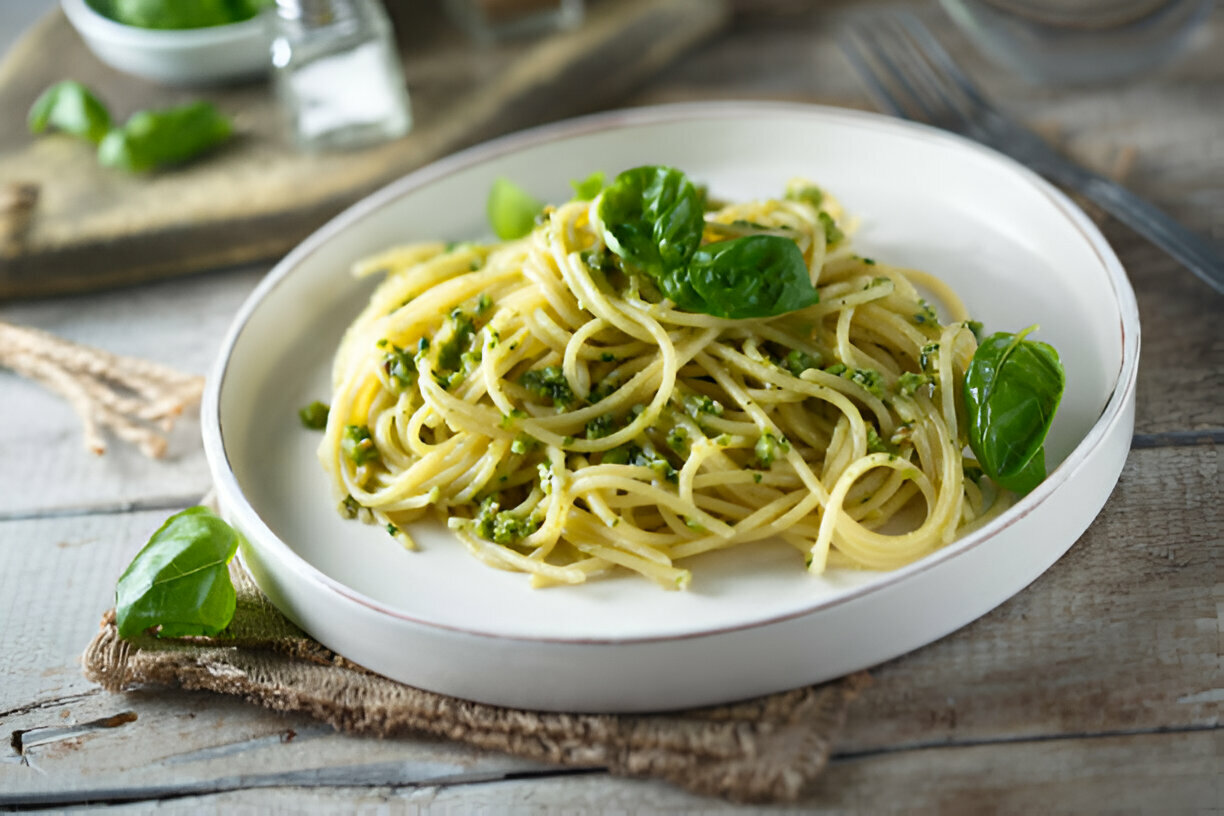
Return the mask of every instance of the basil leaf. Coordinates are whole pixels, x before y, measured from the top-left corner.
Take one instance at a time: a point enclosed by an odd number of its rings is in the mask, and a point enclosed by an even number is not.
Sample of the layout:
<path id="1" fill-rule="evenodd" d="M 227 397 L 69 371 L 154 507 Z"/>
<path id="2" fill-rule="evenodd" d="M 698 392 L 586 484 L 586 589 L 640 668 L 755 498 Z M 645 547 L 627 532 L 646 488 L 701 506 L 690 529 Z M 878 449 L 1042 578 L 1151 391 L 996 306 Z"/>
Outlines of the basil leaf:
<path id="1" fill-rule="evenodd" d="M 818 300 L 818 294 L 811 282 L 807 265 L 795 241 L 780 236 L 754 235 L 704 245 L 695 253 L 687 271 L 687 287 L 700 301 L 689 303 L 676 302 L 683 308 L 719 317 L 738 319 L 771 317 L 815 304 Z"/>
<path id="2" fill-rule="evenodd" d="M 240 540 L 239 534 L 205 507 L 192 507 L 169 518 L 153 535 L 119 579 L 116 590 L 116 618 L 120 637 L 131 638 L 154 626 L 160 626 L 159 636 L 215 635 L 228 625 L 235 611 L 236 595 L 228 574 L 227 563 L 233 557 Z"/>
<path id="3" fill-rule="evenodd" d="M 96 144 L 102 140 L 110 128 L 111 121 L 109 112 L 104 104 L 83 84 L 69 79 L 50 86 L 38 98 L 29 111 L 28 124 L 31 133 L 42 133 L 51 128 L 88 139 Z"/>
<path id="4" fill-rule="evenodd" d="M 605 178 L 605 174 L 601 171 L 597 171 L 592 173 L 586 178 L 582 180 L 571 180 L 570 183 L 575 193 L 575 199 L 585 201 L 591 201 L 601 192 L 604 186 Z"/>
<path id="5" fill-rule="evenodd" d="M 644 166 L 621 172 L 603 194 L 599 208 L 600 217 L 604 224 L 604 241 L 621 258 L 640 267 L 663 286 L 665 294 L 672 296 L 662 280 L 670 271 L 685 267 L 700 244 L 704 226 L 703 209 L 696 189 L 681 171 L 661 166 Z"/>
<path id="6" fill-rule="evenodd" d="M 1065 386 L 1065 373 L 1056 350 L 1048 344 L 1023 339 L 1035 326 L 1018 334 L 996 333 L 985 339 L 976 352 L 965 375 L 963 390 L 970 446 L 986 474 L 1000 486 L 1025 494 L 1045 477 L 1043 446 Z"/>
<path id="7" fill-rule="evenodd" d="M 487 202 L 487 217 L 494 232 L 500 240 L 512 240 L 524 237 L 533 229 L 536 217 L 544 208 L 544 203 L 535 198 L 520 187 L 504 177 L 499 177 L 492 185 Z"/>
<path id="8" fill-rule="evenodd" d="M 232 133 L 232 124 L 211 103 L 201 101 L 169 109 L 142 111 L 135 114 L 122 127 L 111 130 L 98 147 L 98 159 L 102 165 L 134 172 L 143 172 L 160 166 L 182 163 L 226 141 Z"/>

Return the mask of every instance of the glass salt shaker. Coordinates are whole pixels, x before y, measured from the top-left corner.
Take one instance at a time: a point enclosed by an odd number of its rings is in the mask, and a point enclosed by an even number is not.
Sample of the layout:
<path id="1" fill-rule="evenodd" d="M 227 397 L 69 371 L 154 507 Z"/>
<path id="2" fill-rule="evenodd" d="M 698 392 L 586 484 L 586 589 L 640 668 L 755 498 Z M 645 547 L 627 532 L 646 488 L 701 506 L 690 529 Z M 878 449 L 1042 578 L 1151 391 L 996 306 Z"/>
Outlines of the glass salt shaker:
<path id="1" fill-rule="evenodd" d="M 389 19 L 379 0 L 276 0 L 275 14 L 270 16 L 273 29 L 271 43 L 273 86 L 285 114 L 293 141 L 302 149 L 319 150 L 355 148 L 396 138 L 408 132 L 412 124 L 409 98 Z"/>

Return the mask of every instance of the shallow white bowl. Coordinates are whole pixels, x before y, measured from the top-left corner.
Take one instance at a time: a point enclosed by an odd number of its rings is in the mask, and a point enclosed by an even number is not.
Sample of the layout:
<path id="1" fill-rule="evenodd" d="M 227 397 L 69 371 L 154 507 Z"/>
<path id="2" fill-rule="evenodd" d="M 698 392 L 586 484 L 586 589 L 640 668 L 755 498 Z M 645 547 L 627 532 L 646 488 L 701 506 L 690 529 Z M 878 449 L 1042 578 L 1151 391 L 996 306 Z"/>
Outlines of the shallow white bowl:
<path id="1" fill-rule="evenodd" d="M 348 210 L 304 242 L 273 270 L 240 311 L 222 347 L 203 404 L 204 443 L 223 512 L 244 534 L 243 561 L 275 604 L 324 644 L 377 672 L 420 687 L 476 700 L 524 708 L 595 711 L 661 710 L 744 698 L 832 678 L 900 655 L 972 621 L 1024 587 L 1067 550 L 1094 518 L 1114 486 L 1130 446 L 1139 340 L 1137 308 L 1123 269 L 1095 227 L 1069 200 L 1029 171 L 985 148 L 939 131 L 866 113 L 785 104 L 717 103 L 642 109 L 584 118 L 518 134 L 461 153 L 407 176 Z M 1060 348 L 1069 379 L 1066 394 L 1047 444 L 1048 480 L 993 523 L 906 568 L 887 573 L 842 570 L 811 577 L 788 547 L 742 547 L 696 559 L 689 592 L 667 592 L 640 578 L 620 575 L 581 586 L 531 590 L 525 576 L 493 570 L 475 561 L 444 529 L 413 530 L 423 550 L 407 553 L 379 528 L 342 520 L 314 452 L 320 436 L 301 428 L 295 411 L 313 399 L 328 399 L 331 356 L 344 329 L 365 302 L 374 281 L 356 281 L 347 273 L 352 261 L 398 242 L 485 236 L 484 201 L 492 179 L 505 174 L 547 201 L 569 198 L 568 180 L 645 163 L 674 164 L 726 199 L 775 196 L 790 176 L 805 175 L 832 190 L 862 223 L 854 241 L 862 254 L 935 272 L 953 285 L 988 330 L 1012 330 L 1040 322 L 1039 338 Z"/>
<path id="2" fill-rule="evenodd" d="M 168 30 L 148 29 L 121 24 L 98 13 L 83 0 L 62 0 L 62 7 L 70 22 L 98 58 L 118 70 L 169 85 L 202 85 L 219 84 L 258 77 L 268 72 L 270 64 L 268 40 L 264 21 L 257 17 L 233 24 L 193 29 Z"/>

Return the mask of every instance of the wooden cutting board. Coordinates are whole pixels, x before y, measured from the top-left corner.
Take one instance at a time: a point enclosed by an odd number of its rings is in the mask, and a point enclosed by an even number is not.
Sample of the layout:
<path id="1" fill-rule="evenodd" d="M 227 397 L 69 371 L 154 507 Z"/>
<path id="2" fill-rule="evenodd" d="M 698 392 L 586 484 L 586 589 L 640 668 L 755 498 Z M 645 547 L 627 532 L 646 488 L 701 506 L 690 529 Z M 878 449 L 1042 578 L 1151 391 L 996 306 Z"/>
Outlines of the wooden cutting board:
<path id="1" fill-rule="evenodd" d="M 524 127 L 614 106 L 636 85 L 721 28 L 730 16 L 727 0 L 589 0 L 587 18 L 579 29 L 532 40 L 481 46 L 470 40 L 440 12 L 441 2 L 388 3 L 397 28 L 415 119 L 413 131 L 400 140 L 355 152 L 304 155 L 287 145 L 267 82 L 221 89 L 171 89 L 116 72 L 96 60 L 58 10 L 40 22 L 9 54 L 0 71 L 0 298 L 54 295 L 133 283 L 236 264 L 277 258 L 338 211 L 393 178 L 458 149 Z M 92 146 L 64 135 L 32 137 L 25 129 L 25 113 L 44 87 L 65 78 L 79 79 L 94 88 L 120 122 L 136 110 L 207 98 L 234 119 L 238 136 L 221 151 L 176 169 L 136 177 L 97 166 Z"/>

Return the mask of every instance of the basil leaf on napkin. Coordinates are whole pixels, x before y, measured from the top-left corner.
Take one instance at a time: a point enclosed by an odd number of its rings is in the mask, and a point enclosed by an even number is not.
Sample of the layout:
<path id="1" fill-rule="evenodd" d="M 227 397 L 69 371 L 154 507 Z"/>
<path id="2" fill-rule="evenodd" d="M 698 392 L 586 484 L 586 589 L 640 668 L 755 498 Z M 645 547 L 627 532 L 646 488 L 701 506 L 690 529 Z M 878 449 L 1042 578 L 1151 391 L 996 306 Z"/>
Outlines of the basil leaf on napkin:
<path id="1" fill-rule="evenodd" d="M 226 567 L 238 548 L 240 534 L 205 507 L 196 506 L 172 516 L 159 528 L 121 576 L 116 589 L 116 621 L 120 637 L 131 638 L 152 627 L 159 627 L 158 636 L 169 637 L 217 634 L 231 622 L 236 606 L 236 595 Z"/>
<path id="2" fill-rule="evenodd" d="M 52 129 L 85 138 L 96 144 L 100 142 L 110 129 L 111 119 L 108 109 L 85 85 L 72 80 L 65 80 L 50 86 L 38 98 L 29 111 L 28 124 L 30 131 L 37 134 Z"/>

